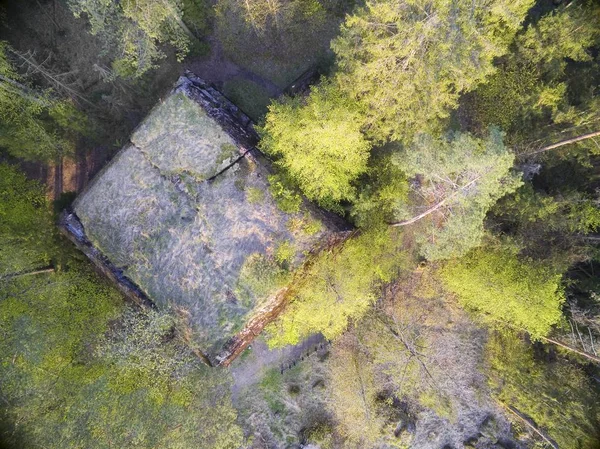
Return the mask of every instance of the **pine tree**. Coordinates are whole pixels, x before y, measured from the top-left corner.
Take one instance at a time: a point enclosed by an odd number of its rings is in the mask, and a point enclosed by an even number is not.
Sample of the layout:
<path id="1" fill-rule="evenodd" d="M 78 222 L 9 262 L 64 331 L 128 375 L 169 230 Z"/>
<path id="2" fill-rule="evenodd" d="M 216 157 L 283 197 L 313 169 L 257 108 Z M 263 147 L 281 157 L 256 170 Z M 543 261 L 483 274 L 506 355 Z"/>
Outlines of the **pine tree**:
<path id="1" fill-rule="evenodd" d="M 367 135 L 376 141 L 399 140 L 410 142 L 416 132 L 439 132 L 451 109 L 455 109 L 460 94 L 471 90 L 494 72 L 493 60 L 506 52 L 533 1 L 480 0 L 472 2 L 450 2 L 443 0 L 374 0 L 348 18 L 342 27 L 341 34 L 331 45 L 337 56 L 338 83 L 343 91 L 363 105 L 365 113 L 364 128 Z"/>
<path id="2" fill-rule="evenodd" d="M 9 48 L 7 43 L 0 41 L 0 146 L 6 149 L 12 156 L 31 161 L 52 161 L 60 156 L 72 155 L 75 150 L 75 140 L 78 135 L 84 133 L 87 127 L 86 119 L 74 106 L 70 100 L 61 100 L 52 95 L 51 91 L 45 91 L 32 87 L 17 72 L 9 57 Z"/>

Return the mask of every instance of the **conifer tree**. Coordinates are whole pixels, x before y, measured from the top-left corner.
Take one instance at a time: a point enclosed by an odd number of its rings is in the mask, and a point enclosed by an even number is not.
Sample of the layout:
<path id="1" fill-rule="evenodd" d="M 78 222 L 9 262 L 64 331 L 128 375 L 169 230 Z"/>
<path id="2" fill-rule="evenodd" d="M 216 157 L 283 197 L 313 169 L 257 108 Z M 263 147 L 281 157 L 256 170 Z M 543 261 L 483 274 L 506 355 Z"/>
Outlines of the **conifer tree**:
<path id="1" fill-rule="evenodd" d="M 51 161 L 60 156 L 70 155 L 74 153 L 75 147 L 74 143 L 77 135 L 85 132 L 87 125 L 86 119 L 74 106 L 69 100 L 63 100 L 55 98 L 50 91 L 42 91 L 31 86 L 19 74 L 9 58 L 9 48 L 7 43 L 0 41 L 0 147 L 4 148 L 13 156 L 29 161 Z"/>
<path id="2" fill-rule="evenodd" d="M 439 132 L 450 111 L 456 107 L 459 95 L 474 88 L 494 72 L 493 59 L 504 54 L 532 4 L 533 0 L 480 0 L 472 2 L 450 2 L 443 0 L 374 0 L 347 19 L 341 30 L 341 35 L 331 44 L 337 57 L 338 81 L 341 88 L 351 98 L 358 100 L 364 107 L 364 131 L 370 138 L 378 141 L 395 140 L 410 141 L 416 132 Z"/>
<path id="3" fill-rule="evenodd" d="M 91 26 L 91 33 L 100 37 L 104 44 L 107 52 L 116 54 L 112 67 L 118 75 L 127 78 L 138 78 L 157 65 L 157 61 L 164 58 L 165 54 L 160 48 L 160 44 L 171 44 L 177 52 L 179 59 L 183 59 L 188 52 L 191 44 L 198 44 L 198 39 L 183 21 L 183 2 L 179 0 L 69 0 L 69 6 L 76 17 L 86 16 Z"/>
<path id="4" fill-rule="evenodd" d="M 313 89 L 306 99 L 297 98 L 271 104 L 265 123 L 260 130 L 262 137 L 260 148 L 267 153 L 277 158 L 276 165 L 285 171 L 309 199 L 314 200 L 326 207 L 333 207 L 341 201 L 353 200 L 355 193 L 353 183 L 366 169 L 370 146 L 361 133 L 359 114 L 356 106 L 338 91 L 334 84 L 324 82 Z"/>

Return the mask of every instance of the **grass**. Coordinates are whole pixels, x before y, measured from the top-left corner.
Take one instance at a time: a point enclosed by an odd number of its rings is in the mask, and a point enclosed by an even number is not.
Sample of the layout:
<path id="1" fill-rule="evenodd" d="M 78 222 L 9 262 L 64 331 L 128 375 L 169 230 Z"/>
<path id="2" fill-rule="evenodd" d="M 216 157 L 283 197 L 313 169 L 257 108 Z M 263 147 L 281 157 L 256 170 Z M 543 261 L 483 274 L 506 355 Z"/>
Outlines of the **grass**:
<path id="1" fill-rule="evenodd" d="M 240 271 L 240 275 L 236 287 L 236 294 L 249 306 L 255 306 L 260 299 L 267 298 L 273 294 L 279 289 L 285 286 L 291 277 L 291 273 L 277 264 L 276 261 L 269 257 L 256 253 L 246 259 Z"/>
<path id="2" fill-rule="evenodd" d="M 165 99 L 138 128 L 130 140 L 136 145 L 129 145 L 115 156 L 84 193 L 76 199 L 74 207 L 91 241 L 160 307 L 176 305 L 189 311 L 195 343 L 201 348 L 216 347 L 242 328 L 250 314 L 290 281 L 290 266 L 315 244 L 322 234 L 310 236 L 291 232 L 287 225 L 290 220 L 309 216 L 299 197 L 292 195 L 294 215 L 279 210 L 268 186 L 268 171 L 250 158 L 244 158 L 210 182 L 202 181 L 226 166 L 237 157 L 238 149 L 226 132 L 184 93 L 180 92 Z"/>
<path id="3" fill-rule="evenodd" d="M 216 9 L 216 24 L 217 34 L 229 58 L 241 66 L 268 80 L 281 89 L 285 88 L 309 68 L 317 66 L 328 54 L 331 39 L 337 34 L 339 24 L 343 15 L 338 11 L 328 10 L 328 2 L 313 2 L 313 8 L 303 10 L 299 8 L 287 8 L 286 12 L 280 15 L 276 22 L 268 18 L 263 30 L 259 30 L 246 20 L 242 3 L 235 0 L 219 0 Z"/>
<path id="4" fill-rule="evenodd" d="M 241 78 L 234 78 L 225 82 L 223 86 L 223 94 L 247 114 L 254 122 L 258 122 L 263 118 L 267 111 L 267 107 L 271 100 L 271 97 L 265 89 L 252 81 Z"/>
<path id="5" fill-rule="evenodd" d="M 247 199 L 251 204 L 257 204 L 262 202 L 265 198 L 265 194 L 261 189 L 254 187 L 250 187 L 246 189 Z"/>
<path id="6" fill-rule="evenodd" d="M 298 233 L 302 233 L 309 236 L 313 235 L 321 231 L 323 227 L 322 223 L 307 213 L 300 217 L 293 217 L 288 221 L 287 226 L 288 230 L 294 234 Z"/>

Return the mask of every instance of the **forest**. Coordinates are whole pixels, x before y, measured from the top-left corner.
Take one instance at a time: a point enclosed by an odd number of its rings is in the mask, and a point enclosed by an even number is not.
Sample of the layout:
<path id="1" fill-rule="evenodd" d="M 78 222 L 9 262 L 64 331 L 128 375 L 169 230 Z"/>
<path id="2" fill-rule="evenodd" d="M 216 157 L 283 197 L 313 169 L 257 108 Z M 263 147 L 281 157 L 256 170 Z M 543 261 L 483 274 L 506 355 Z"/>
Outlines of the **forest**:
<path id="1" fill-rule="evenodd" d="M 355 449 L 600 449 L 600 0 L 1 0 L 0 5 L 0 448 Z M 250 208 L 264 201 L 263 183 L 282 214 L 292 214 L 286 226 L 315 240 L 323 229 L 305 210 L 307 204 L 336 218 L 346 230 L 306 256 L 299 275 L 290 274 L 296 243 L 281 242 L 243 267 L 238 281 L 261 293 L 286 286 L 284 307 L 229 366 L 209 366 L 191 343 L 177 311 L 166 307 L 142 307 L 128 300 L 58 229 L 59 216 L 87 191 L 144 128 L 140 125 L 184 73 L 193 73 L 215 87 L 253 121 L 258 140 L 256 151 L 270 166 L 260 184 L 239 186 Z"/>

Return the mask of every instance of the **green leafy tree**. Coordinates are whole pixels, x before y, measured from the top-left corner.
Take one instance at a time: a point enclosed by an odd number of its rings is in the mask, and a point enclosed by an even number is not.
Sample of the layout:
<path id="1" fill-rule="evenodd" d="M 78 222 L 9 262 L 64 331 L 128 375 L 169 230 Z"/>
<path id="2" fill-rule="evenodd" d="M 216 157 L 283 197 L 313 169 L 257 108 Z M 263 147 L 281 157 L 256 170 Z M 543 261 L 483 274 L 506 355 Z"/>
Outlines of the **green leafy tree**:
<path id="1" fill-rule="evenodd" d="M 394 223 L 394 226 L 403 226 L 419 222 L 420 228 L 417 233 L 422 255 L 431 260 L 460 256 L 479 245 L 484 235 L 484 221 L 488 211 L 500 197 L 515 190 L 521 184 L 520 176 L 512 172 L 514 156 L 503 144 L 501 132 L 492 129 L 486 139 L 478 139 L 463 133 L 454 133 L 444 138 L 434 138 L 428 135 L 419 135 L 411 146 L 403 148 L 396 157 L 396 162 L 407 175 L 414 178 L 415 200 L 422 204 L 424 199 L 426 210 L 404 221 Z"/>
<path id="2" fill-rule="evenodd" d="M 74 154 L 76 136 L 86 131 L 87 124 L 85 118 L 73 105 L 69 100 L 61 100 L 54 97 L 50 91 L 42 91 L 31 86 L 19 75 L 9 57 L 11 51 L 9 45 L 0 40 L 0 146 L 8 151 L 12 156 L 31 161 L 50 161 L 59 156 Z"/>
<path id="3" fill-rule="evenodd" d="M 276 165 L 286 172 L 308 198 L 316 201 L 326 207 L 333 207 L 341 201 L 353 199 L 356 191 L 352 183 L 366 170 L 370 146 L 361 133 L 358 108 L 327 81 L 312 89 L 310 95 L 305 99 L 299 98 L 287 99 L 283 102 L 271 104 L 264 124 L 260 129 L 261 137 L 260 148 L 268 154 L 277 158 Z"/>
<path id="4" fill-rule="evenodd" d="M 294 278 L 290 293 L 291 301 L 282 315 L 272 324 L 268 326 L 270 346 L 283 346 L 289 344 L 296 344 L 304 338 L 318 332 L 331 339 L 340 335 L 346 328 L 351 320 L 359 319 L 378 298 L 383 283 L 390 281 L 403 260 L 397 253 L 399 246 L 398 240 L 393 237 L 393 231 L 388 229 L 373 229 L 355 238 L 350 238 L 330 249 L 321 252 Z"/>
<path id="5" fill-rule="evenodd" d="M 12 275 L 26 272 L 47 266 L 50 262 L 55 250 L 52 228 L 52 219 L 44 188 L 40 184 L 28 180 L 16 167 L 6 164 L 0 164 L 0 288 L 5 279 Z"/>
<path id="6" fill-rule="evenodd" d="M 396 424 L 392 419 L 388 419 L 386 403 L 379 398 L 380 386 L 375 377 L 376 371 L 368 348 L 363 345 L 355 335 L 345 335 L 337 341 L 328 362 L 329 383 L 327 384 L 328 394 L 328 405 L 333 410 L 338 421 L 337 430 L 345 440 L 344 447 L 353 448 L 375 447 L 376 443 L 385 442 L 385 447 L 404 447 L 401 441 L 394 437 L 394 428 Z"/>
<path id="7" fill-rule="evenodd" d="M 507 132 L 511 143 L 522 145 L 534 136 L 545 139 L 556 131 L 572 128 L 570 132 L 584 133 L 587 128 L 594 130 L 593 122 L 597 122 L 599 109 L 594 93 L 598 78 L 598 69 L 593 56 L 593 50 L 600 41 L 600 8 L 595 2 L 583 1 L 560 6 L 530 24 L 517 35 L 510 53 L 504 57 L 497 72 L 490 77 L 488 82 L 479 87 L 467 103 L 473 111 L 476 122 L 481 126 L 497 125 Z M 559 140 L 565 139 L 561 133 Z"/>
<path id="8" fill-rule="evenodd" d="M 406 175 L 399 165 L 394 162 L 394 155 L 390 147 L 374 151 L 370 159 L 366 175 L 359 180 L 359 192 L 352 206 L 352 216 L 356 224 L 361 228 L 375 226 L 380 226 L 384 223 L 389 223 L 406 214 L 406 205 L 408 201 L 409 183 Z"/>
<path id="9" fill-rule="evenodd" d="M 532 419 L 537 426 L 558 444 L 561 449 L 591 449 L 596 447 L 600 434 L 597 395 L 590 381 L 581 368 L 562 359 L 546 362 L 536 358 L 532 347 L 522 341 L 513 333 L 493 333 L 486 349 L 489 381 L 496 398 L 508 407 L 512 407 Z"/>
<path id="10" fill-rule="evenodd" d="M 449 262 L 441 271 L 441 278 L 446 288 L 457 296 L 459 301 L 466 309 L 478 312 L 483 321 L 498 327 L 507 327 L 528 332 L 535 339 L 546 336 L 554 325 L 558 324 L 562 316 L 561 308 L 565 300 L 563 288 L 561 284 L 562 274 L 543 263 L 532 260 L 520 260 L 515 250 L 507 247 L 500 248 L 486 247 L 472 251 L 463 258 Z"/>
<path id="11" fill-rule="evenodd" d="M 597 231 L 600 227 L 600 211 L 597 198 L 587 193 L 575 191 L 560 193 L 554 196 L 536 190 L 528 182 L 512 194 L 501 199 L 493 209 L 490 224 L 492 228 L 502 229 L 518 242 L 524 253 L 537 259 L 544 260 L 563 271 L 567 270 L 572 265 L 587 259 L 595 253 L 586 240 L 586 235 Z"/>
<path id="12" fill-rule="evenodd" d="M 150 312 L 129 311 L 123 315 L 125 307 L 121 294 L 74 254 L 66 254 L 54 244 L 54 226 L 52 214 L 41 186 L 27 179 L 12 166 L 0 163 L 0 374 L 3 424 L 0 439 L 12 444 L 16 435 L 24 447 L 64 448 L 149 447 L 179 448 L 236 449 L 242 445 L 242 432 L 235 423 L 237 416 L 230 402 L 230 378 L 221 371 L 204 366 L 178 338 L 174 319 L 167 315 Z M 45 264 L 57 257 L 61 257 L 61 268 L 32 275 L 21 275 L 23 271 Z"/>
<path id="13" fill-rule="evenodd" d="M 366 6 L 347 18 L 340 35 L 332 44 L 337 57 L 338 82 L 342 90 L 362 104 L 365 112 L 364 129 L 369 137 L 376 140 L 399 140 L 410 141 L 416 132 L 438 132 L 451 109 L 455 108 L 460 94 L 472 89 L 494 72 L 493 60 L 505 53 L 533 1 L 482 0 L 474 2 L 450 2 L 443 0 L 375 0 L 367 2 Z"/>

